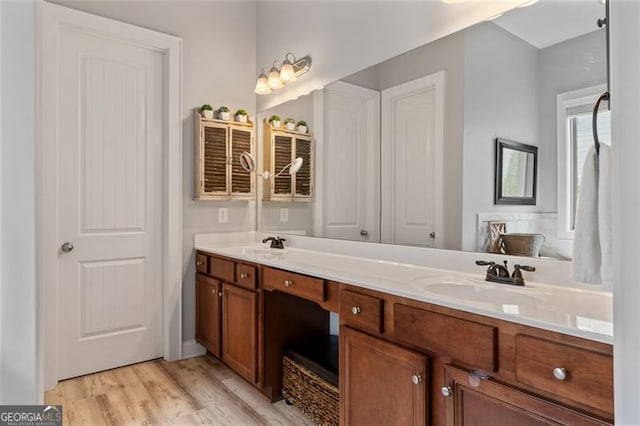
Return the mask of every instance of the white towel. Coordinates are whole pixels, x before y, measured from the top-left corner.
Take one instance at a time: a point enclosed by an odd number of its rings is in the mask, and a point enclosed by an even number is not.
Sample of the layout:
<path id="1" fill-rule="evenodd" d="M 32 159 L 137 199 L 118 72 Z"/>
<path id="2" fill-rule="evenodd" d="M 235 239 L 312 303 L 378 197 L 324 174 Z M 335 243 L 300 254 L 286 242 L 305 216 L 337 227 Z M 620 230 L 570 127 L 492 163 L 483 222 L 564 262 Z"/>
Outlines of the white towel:
<path id="1" fill-rule="evenodd" d="M 577 205 L 575 225 L 573 269 L 573 276 L 576 281 L 593 284 L 602 284 L 605 289 L 611 289 L 611 248 L 612 244 L 611 215 L 611 190 L 610 149 L 609 145 L 601 144 L 599 156 L 595 150 L 595 146 L 591 148 L 586 156 L 582 174 L 580 192 Z"/>

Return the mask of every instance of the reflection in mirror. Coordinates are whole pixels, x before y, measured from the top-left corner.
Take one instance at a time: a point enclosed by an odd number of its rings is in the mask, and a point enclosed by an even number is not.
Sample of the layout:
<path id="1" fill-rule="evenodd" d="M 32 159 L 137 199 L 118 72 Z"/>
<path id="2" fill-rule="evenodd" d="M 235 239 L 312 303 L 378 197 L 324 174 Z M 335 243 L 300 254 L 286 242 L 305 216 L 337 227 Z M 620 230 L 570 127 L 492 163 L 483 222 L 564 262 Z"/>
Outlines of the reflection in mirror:
<path id="1" fill-rule="evenodd" d="M 495 204 L 520 205 L 536 205 L 536 199 L 537 167 L 537 154 L 538 148 L 535 146 L 523 144 L 498 138 L 496 141 L 496 150 L 497 154 L 496 163 L 496 179 Z"/>
<path id="2" fill-rule="evenodd" d="M 306 121 L 313 140 L 314 157 L 308 166 L 314 182 L 311 198 L 278 200 L 269 195 L 268 182 L 260 182 L 258 222 L 259 230 L 331 238 L 476 251 L 506 251 L 491 235 L 510 234 L 542 235 L 539 256 L 570 260 L 572 249 L 571 219 L 563 206 L 571 210 L 579 183 L 581 166 L 588 143 L 575 143 L 591 138 L 588 126 L 572 127 L 575 117 L 589 109 L 606 80 L 606 33 L 595 24 L 605 13 L 601 2 L 562 2 L 541 0 L 530 7 L 515 9 L 492 21 L 480 23 L 370 67 L 302 97 L 259 113 L 258 120 L 259 162 L 264 163 L 264 135 L 270 130 L 265 120 L 274 115 Z M 506 150 L 504 199 L 523 198 L 535 200 L 525 205 L 496 203 L 495 138 L 518 141 L 538 148 L 537 157 Z M 565 182 L 572 182 L 574 190 L 567 192 Z"/>

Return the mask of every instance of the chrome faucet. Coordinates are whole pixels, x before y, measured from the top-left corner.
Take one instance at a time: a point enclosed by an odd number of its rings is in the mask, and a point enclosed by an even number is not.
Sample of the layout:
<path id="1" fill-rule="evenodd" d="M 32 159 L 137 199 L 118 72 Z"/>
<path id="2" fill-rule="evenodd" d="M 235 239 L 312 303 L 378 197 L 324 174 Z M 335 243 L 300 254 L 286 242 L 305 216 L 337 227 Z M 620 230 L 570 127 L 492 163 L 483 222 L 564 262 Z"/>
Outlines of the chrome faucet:
<path id="1" fill-rule="evenodd" d="M 477 260 L 475 265 L 484 266 L 488 266 L 486 273 L 486 281 L 517 286 L 525 286 L 525 281 L 521 271 L 535 272 L 535 267 L 524 265 L 514 265 L 514 271 L 510 275 L 506 259 L 503 261 L 503 265 L 493 262 Z"/>
<path id="2" fill-rule="evenodd" d="M 270 248 L 277 249 L 284 249 L 284 244 L 283 244 L 286 239 L 278 237 L 269 237 L 261 241 L 264 243 L 271 242 Z"/>

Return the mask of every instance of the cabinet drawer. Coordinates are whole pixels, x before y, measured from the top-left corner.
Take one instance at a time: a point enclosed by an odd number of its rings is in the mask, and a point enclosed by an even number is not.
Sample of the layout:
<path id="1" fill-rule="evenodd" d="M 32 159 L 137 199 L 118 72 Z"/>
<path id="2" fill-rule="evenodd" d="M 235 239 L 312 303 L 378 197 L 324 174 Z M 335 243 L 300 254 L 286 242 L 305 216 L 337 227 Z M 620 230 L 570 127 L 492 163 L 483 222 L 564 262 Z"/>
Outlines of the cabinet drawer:
<path id="1" fill-rule="evenodd" d="M 198 253 L 196 255 L 196 268 L 197 272 L 204 274 L 208 274 L 208 256 L 204 254 Z"/>
<path id="2" fill-rule="evenodd" d="M 372 333 L 376 334 L 383 332 L 383 300 L 378 298 L 346 290 L 343 290 L 340 295 L 340 316 L 346 325 Z"/>
<path id="3" fill-rule="evenodd" d="M 269 268 L 264 268 L 263 277 L 263 288 L 266 290 L 277 290 L 310 300 L 323 303 L 326 299 L 326 284 L 324 280 L 299 274 L 281 270 Z"/>
<path id="4" fill-rule="evenodd" d="M 227 282 L 235 283 L 235 263 L 232 261 L 216 257 L 209 257 L 209 274 Z"/>
<path id="5" fill-rule="evenodd" d="M 236 263 L 236 282 L 239 286 L 254 290 L 257 288 L 257 267 L 240 263 Z"/>
<path id="6" fill-rule="evenodd" d="M 519 382 L 598 409 L 613 414 L 613 366 L 612 357 L 608 355 L 525 335 L 519 334 L 516 338 L 516 378 Z M 553 369 L 565 369 L 560 371 Z"/>
<path id="7" fill-rule="evenodd" d="M 436 353 L 448 355 L 453 359 L 472 367 L 488 372 L 497 371 L 497 328 L 492 326 L 408 306 L 400 304 L 394 304 L 394 335 L 398 340 Z"/>

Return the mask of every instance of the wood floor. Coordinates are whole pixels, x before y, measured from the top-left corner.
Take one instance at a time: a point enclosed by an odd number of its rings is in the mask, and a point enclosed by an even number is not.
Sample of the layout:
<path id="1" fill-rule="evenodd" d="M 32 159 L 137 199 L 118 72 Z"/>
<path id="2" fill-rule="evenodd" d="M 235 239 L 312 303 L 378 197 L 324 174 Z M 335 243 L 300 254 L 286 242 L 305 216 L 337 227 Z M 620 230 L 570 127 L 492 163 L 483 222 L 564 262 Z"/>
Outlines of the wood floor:
<path id="1" fill-rule="evenodd" d="M 282 401 L 272 404 L 259 392 L 227 367 L 211 356 L 201 356 L 177 362 L 166 362 L 162 360 L 155 360 L 85 376 L 60 382 L 55 389 L 45 393 L 45 403 L 52 405 L 63 404 L 64 423 L 74 425 L 208 424 L 229 425 L 313 425 L 297 408 L 287 405 Z"/>

